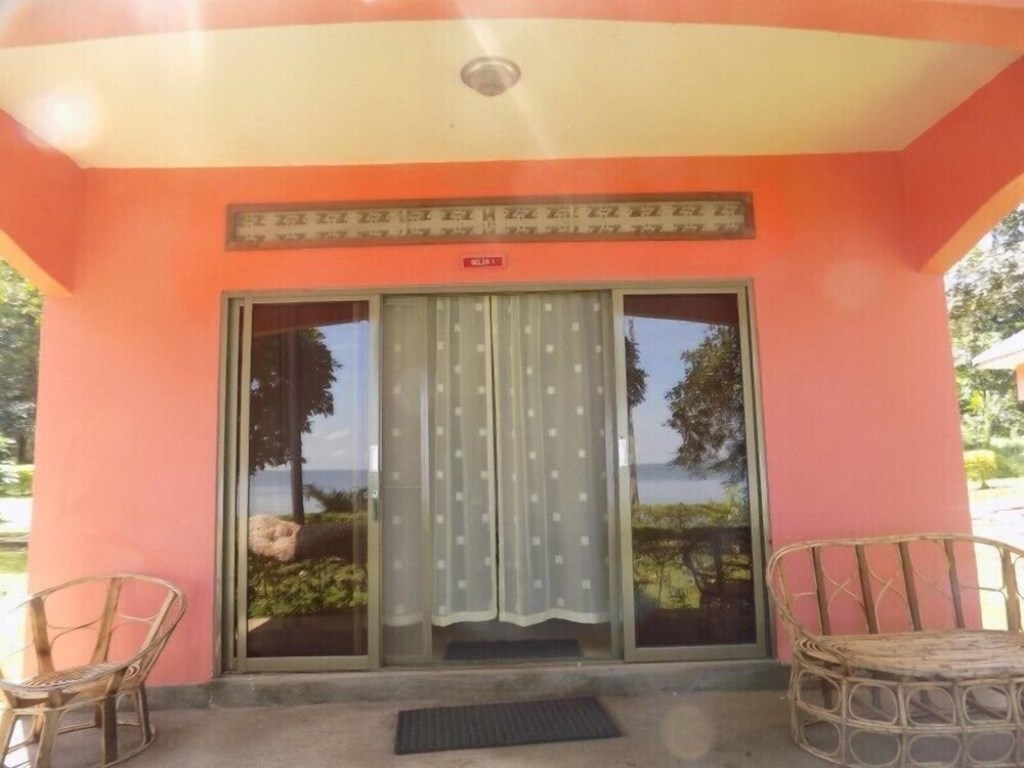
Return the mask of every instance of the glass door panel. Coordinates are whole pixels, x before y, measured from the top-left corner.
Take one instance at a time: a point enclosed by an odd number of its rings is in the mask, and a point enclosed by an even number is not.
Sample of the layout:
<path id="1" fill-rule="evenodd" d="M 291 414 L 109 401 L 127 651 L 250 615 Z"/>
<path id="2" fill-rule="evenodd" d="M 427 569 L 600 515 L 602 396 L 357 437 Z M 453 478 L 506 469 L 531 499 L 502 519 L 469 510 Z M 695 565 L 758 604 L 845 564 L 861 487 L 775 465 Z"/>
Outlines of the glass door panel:
<path id="1" fill-rule="evenodd" d="M 627 557 L 625 598 L 632 610 L 626 626 L 627 659 L 760 656 L 762 644 L 760 555 L 756 484 L 752 482 L 752 413 L 744 306 L 736 293 L 696 293 L 692 294 L 628 294 L 621 297 L 620 386 L 620 503 L 626 512 L 623 529 Z"/>
<path id="2" fill-rule="evenodd" d="M 311 303 L 273 303 L 249 305 L 248 353 L 243 362 L 242 432 L 239 465 L 246 471 L 239 508 L 245 527 L 238 532 L 238 612 L 240 665 L 246 669 L 295 668 L 320 668 L 375 665 L 376 649 L 375 507 L 377 494 L 376 459 L 377 443 L 374 325 L 370 300 Z"/>

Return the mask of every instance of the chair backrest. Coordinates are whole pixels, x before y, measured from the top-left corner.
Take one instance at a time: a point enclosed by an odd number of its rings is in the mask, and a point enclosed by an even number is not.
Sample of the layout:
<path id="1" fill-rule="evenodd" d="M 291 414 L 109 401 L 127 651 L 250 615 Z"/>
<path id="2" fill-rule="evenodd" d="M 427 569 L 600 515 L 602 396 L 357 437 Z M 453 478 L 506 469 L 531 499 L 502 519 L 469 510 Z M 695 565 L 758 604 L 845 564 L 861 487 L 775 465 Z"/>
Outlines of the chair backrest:
<path id="1" fill-rule="evenodd" d="M 781 617 L 793 639 L 802 635 L 854 634 L 943 630 L 981 627 L 1021 632 L 1024 607 L 1024 551 L 1004 543 L 978 537 L 954 534 L 923 534 L 853 539 L 819 540 L 792 544 L 777 550 L 768 563 L 768 585 Z"/>
<path id="2" fill-rule="evenodd" d="M 75 666 L 102 663 L 127 664 L 135 667 L 133 677 L 144 681 L 186 610 L 185 596 L 178 587 L 163 579 L 137 574 L 122 573 L 76 579 L 36 593 L 15 610 L 23 609 L 28 627 L 24 676 Z"/>

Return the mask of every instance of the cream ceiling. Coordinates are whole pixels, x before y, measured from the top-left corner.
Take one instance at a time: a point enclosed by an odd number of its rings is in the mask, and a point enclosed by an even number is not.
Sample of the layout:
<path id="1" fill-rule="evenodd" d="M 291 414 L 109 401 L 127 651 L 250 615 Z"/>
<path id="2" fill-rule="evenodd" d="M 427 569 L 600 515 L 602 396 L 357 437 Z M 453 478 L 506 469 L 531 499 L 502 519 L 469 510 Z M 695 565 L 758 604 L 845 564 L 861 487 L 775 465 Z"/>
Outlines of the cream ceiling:
<path id="1" fill-rule="evenodd" d="M 397 22 L 267 28 L 144 36 L 0 50 L 0 108 L 87 167 L 176 167 L 318 165 L 578 157 L 821 153 L 901 149 L 1016 58 L 1019 51 L 798 30 L 706 25 L 522 19 L 518 20 Z M 458 78 L 461 65 L 482 53 L 508 56 L 521 65 L 523 80 L 504 96 L 485 98 L 467 89 Z"/>

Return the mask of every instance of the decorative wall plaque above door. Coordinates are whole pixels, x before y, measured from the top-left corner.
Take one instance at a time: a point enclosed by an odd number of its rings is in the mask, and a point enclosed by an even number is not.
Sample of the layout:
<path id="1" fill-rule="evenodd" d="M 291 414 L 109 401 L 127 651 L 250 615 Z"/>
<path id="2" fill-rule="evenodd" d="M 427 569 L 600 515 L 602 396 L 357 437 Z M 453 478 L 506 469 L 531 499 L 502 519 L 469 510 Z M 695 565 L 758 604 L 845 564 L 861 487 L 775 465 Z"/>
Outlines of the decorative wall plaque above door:
<path id="1" fill-rule="evenodd" d="M 232 205 L 228 206 L 227 249 L 246 250 L 436 243 L 640 240 L 693 240 L 754 238 L 752 194 L 748 193 L 695 193 L 688 194 L 611 197 L 456 200 L 439 201 Z"/>

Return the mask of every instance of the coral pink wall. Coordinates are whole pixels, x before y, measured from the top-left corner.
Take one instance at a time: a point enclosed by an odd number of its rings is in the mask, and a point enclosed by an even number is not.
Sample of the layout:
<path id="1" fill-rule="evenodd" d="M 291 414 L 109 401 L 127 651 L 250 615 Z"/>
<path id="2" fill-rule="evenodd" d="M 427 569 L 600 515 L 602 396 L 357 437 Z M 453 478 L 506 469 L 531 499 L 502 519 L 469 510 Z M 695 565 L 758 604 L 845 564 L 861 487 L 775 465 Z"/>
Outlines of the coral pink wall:
<path id="1" fill-rule="evenodd" d="M 5 234 L 16 244 L 14 249 L 5 249 L 0 241 L 0 255 L 47 294 L 67 294 L 72 285 L 73 261 L 79 212 L 81 208 L 85 174 L 68 157 L 46 146 L 4 112 L 0 111 L 0 235 Z"/>
<path id="2" fill-rule="evenodd" d="M 902 153 L 905 173 L 905 200 L 908 251 L 920 268 L 941 274 L 952 266 L 1011 210 L 1024 201 L 1024 141 L 1019 137 L 1024 121 L 1024 62 L 1024 58 L 1016 61 L 915 141 Z"/>
<path id="3" fill-rule="evenodd" d="M 48 299 L 43 343 L 36 508 L 31 557 L 33 589 L 79 574 L 124 569 L 165 575 L 186 587 L 191 610 L 156 673 L 157 682 L 209 680 L 213 664 L 219 342 L 223 291 L 276 289 L 356 289 L 405 285 L 454 285 L 493 279 L 506 283 L 677 281 L 714 278 L 750 278 L 754 289 L 771 530 L 775 546 L 808 536 L 969 529 L 942 278 L 917 272 L 903 248 L 900 157 L 892 154 L 795 158 L 580 161 L 354 168 L 146 171 L 88 171 L 73 299 Z M 746 241 L 396 247 L 225 253 L 225 205 L 236 202 L 679 191 L 748 190 L 754 193 L 758 238 Z M 461 254 L 497 250 L 507 253 L 509 266 L 497 274 L 463 270 Z"/>

